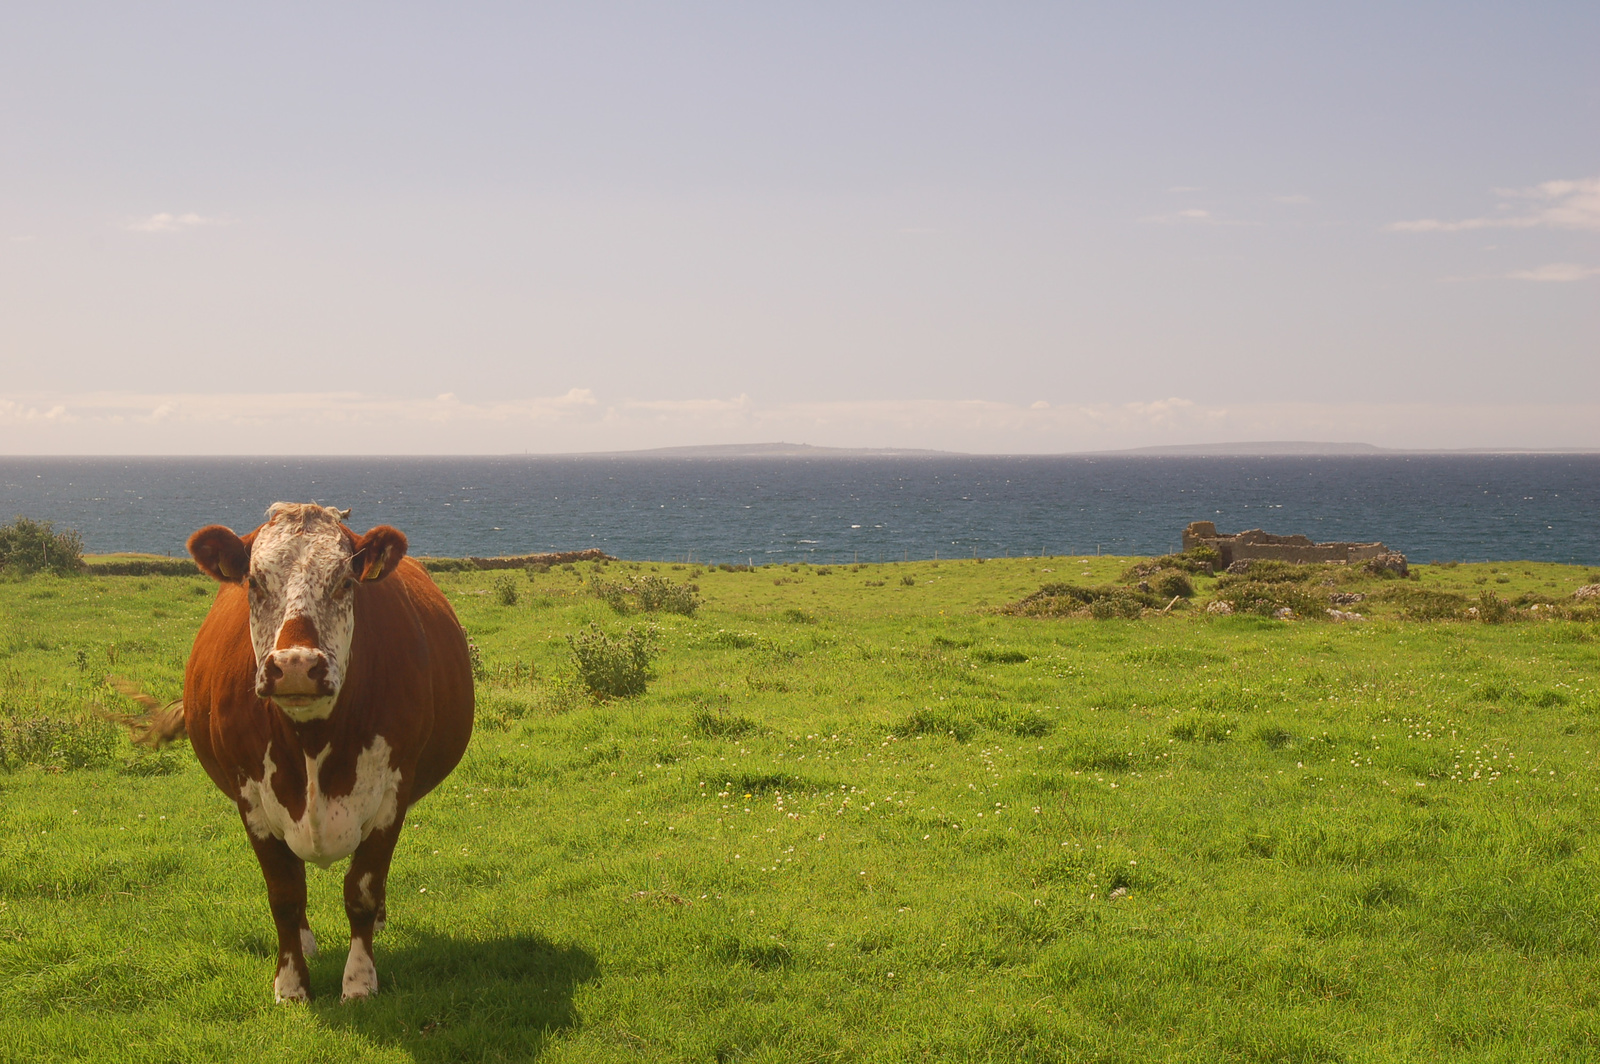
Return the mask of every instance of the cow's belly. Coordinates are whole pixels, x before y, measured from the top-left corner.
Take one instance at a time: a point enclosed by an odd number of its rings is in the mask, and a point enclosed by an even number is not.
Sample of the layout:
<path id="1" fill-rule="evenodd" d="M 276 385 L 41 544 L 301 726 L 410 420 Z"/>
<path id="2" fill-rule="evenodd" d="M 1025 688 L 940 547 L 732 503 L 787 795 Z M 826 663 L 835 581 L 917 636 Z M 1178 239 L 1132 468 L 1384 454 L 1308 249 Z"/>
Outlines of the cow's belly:
<path id="1" fill-rule="evenodd" d="M 333 747 L 328 746 L 314 759 L 306 758 L 304 810 L 298 818 L 292 816 L 273 789 L 272 782 L 276 769 L 270 744 L 265 754 L 261 780 L 247 780 L 240 791 L 247 827 L 257 838 L 276 837 L 282 839 L 298 857 L 324 868 L 350 855 L 371 832 L 388 828 L 397 817 L 400 772 L 390 766 L 390 748 L 380 735 L 357 758 L 354 786 L 349 794 L 331 797 L 321 791 L 320 772 Z"/>

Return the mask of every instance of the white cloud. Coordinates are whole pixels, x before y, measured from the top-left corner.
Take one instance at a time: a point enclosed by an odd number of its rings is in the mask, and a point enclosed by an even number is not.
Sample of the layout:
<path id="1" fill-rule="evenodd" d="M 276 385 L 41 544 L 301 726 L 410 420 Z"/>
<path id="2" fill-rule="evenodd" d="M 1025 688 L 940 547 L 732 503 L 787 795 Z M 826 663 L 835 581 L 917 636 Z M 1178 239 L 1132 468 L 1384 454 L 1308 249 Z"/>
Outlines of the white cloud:
<path id="1" fill-rule="evenodd" d="M 1017 403 L 981 399 L 875 400 L 767 402 L 750 396 L 606 399 L 578 387 L 563 394 L 481 401 L 352 393 L 0 395 L 0 454 L 459 454 L 592 452 L 717 443 L 785 442 L 844 447 L 913 447 L 985 453 L 1065 453 L 1170 444 L 1290 440 L 1362 441 L 1388 447 L 1600 447 L 1600 403 L 1530 404 L 1264 403 L 1213 405 L 1178 396 L 1115 404 L 1077 401 L 1070 396 Z"/>
<path id="2" fill-rule="evenodd" d="M 164 212 L 152 215 L 146 218 L 127 222 L 123 225 L 126 231 L 148 233 L 171 233 L 204 226 L 229 224 L 224 218 L 208 218 L 195 213 L 187 213 L 179 215 Z"/>
<path id="3" fill-rule="evenodd" d="M 1140 219 L 1141 222 L 1167 224 L 1204 224 L 1211 225 L 1222 224 L 1221 219 L 1217 218 L 1210 210 L 1192 208 L 1161 215 L 1148 216 Z"/>
<path id="4" fill-rule="evenodd" d="M 1549 181 L 1527 189 L 1497 189 L 1496 194 L 1502 198 L 1497 215 L 1451 221 L 1425 219 L 1392 223 L 1386 228 L 1399 232 L 1455 232 L 1497 228 L 1541 228 L 1584 231 L 1600 231 L 1600 178 Z"/>
<path id="5" fill-rule="evenodd" d="M 1542 282 L 1574 282 L 1600 275 L 1600 267 L 1583 265 L 1574 263 L 1552 263 L 1528 270 L 1513 271 L 1502 276 L 1508 279 Z"/>

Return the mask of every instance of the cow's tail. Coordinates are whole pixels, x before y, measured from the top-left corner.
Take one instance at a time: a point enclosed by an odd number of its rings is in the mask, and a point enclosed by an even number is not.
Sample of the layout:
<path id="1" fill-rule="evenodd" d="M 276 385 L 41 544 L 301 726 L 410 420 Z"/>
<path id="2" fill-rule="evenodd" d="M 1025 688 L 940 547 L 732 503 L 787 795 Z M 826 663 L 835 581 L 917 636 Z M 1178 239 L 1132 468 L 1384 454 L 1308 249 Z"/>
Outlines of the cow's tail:
<path id="1" fill-rule="evenodd" d="M 181 698 L 165 704 L 145 691 L 133 681 L 121 677 L 107 676 L 107 683 L 121 695 L 136 702 L 143 708 L 142 713 L 118 714 L 102 709 L 97 712 L 105 719 L 129 729 L 131 742 L 157 749 L 179 738 L 186 737 L 186 727 L 183 702 Z"/>

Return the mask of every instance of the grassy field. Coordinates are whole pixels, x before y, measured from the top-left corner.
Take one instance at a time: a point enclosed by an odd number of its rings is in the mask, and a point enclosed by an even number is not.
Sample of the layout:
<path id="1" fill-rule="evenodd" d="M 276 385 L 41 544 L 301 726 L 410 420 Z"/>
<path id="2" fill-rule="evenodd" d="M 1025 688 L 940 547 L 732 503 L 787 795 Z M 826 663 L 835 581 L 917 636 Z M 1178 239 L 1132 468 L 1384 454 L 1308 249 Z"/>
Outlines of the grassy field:
<path id="1" fill-rule="evenodd" d="M 198 576 L 35 577 L 0 590 L 0 1060 L 1093 1061 L 1556 1061 L 1600 1058 L 1600 846 L 1591 854 L 1600 802 L 1600 624 L 1522 614 L 1510 624 L 1419 620 L 1418 591 L 1560 600 L 1596 573 L 1546 564 L 1425 566 L 1416 581 L 1354 580 L 1364 623 L 1205 614 L 1214 581 L 1200 577 L 1197 604 L 1141 620 L 1035 619 L 995 611 L 1046 584 L 1115 582 L 1131 559 L 1026 559 L 724 571 L 612 562 L 604 578 L 693 581 L 704 601 L 696 615 L 619 615 L 585 589 L 591 565 L 536 574 L 439 573 L 482 658 L 477 736 L 456 775 L 412 812 L 390 881 L 389 926 L 376 945 L 382 992 L 368 1003 L 338 1004 L 345 935 L 338 872 L 311 871 L 311 921 L 321 944 L 309 1007 L 272 1005 L 273 938 L 264 889 L 236 814 L 183 748 L 140 753 L 88 711 L 115 672 L 171 699 L 213 585 Z M 568 637 L 593 622 L 610 632 L 653 623 L 660 651 L 646 695 L 597 704 L 575 680 Z"/>

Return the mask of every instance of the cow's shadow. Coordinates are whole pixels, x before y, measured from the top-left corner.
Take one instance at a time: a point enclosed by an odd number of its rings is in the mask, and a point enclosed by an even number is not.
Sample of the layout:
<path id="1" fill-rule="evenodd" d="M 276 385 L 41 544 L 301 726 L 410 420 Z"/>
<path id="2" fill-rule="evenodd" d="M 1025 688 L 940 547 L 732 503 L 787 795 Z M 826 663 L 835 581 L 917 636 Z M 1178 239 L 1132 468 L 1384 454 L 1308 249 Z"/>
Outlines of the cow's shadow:
<path id="1" fill-rule="evenodd" d="M 376 959 L 381 991 L 370 1000 L 340 1004 L 338 988 L 346 951 L 333 949 L 312 962 L 313 986 L 320 992 L 311 1008 L 326 1028 L 348 1032 L 370 1042 L 398 1047 L 419 1061 L 478 1059 L 484 1057 L 528 1060 L 538 1056 L 548 1039 L 578 1022 L 572 999 L 577 986 L 596 977 L 598 970 L 594 956 L 579 946 L 555 944 L 539 936 L 524 935 L 474 940 L 424 934 L 389 950 L 379 940 Z"/>

